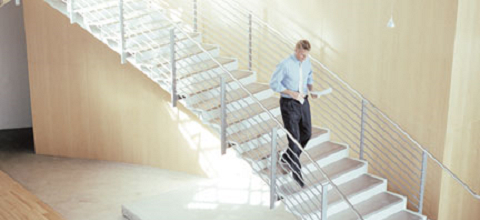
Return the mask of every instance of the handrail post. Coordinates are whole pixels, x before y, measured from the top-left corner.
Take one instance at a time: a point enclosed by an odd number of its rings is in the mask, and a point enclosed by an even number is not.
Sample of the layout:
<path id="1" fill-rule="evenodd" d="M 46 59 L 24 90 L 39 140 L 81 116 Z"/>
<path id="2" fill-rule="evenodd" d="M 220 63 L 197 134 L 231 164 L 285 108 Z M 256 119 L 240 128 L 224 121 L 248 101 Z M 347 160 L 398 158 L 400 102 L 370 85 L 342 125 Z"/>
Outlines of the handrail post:
<path id="1" fill-rule="evenodd" d="M 250 72 L 252 69 L 252 35 L 252 13 L 250 12 L 248 16 L 248 68 Z"/>
<path id="2" fill-rule="evenodd" d="M 424 151 L 423 150 L 422 159 L 421 180 L 420 184 L 419 201 L 419 208 L 418 213 L 420 213 L 421 214 L 423 210 L 423 205 L 425 188 L 426 182 L 427 171 L 428 157 L 427 153 Z"/>
<path id="3" fill-rule="evenodd" d="M 73 24 L 74 22 L 74 0 L 69 0 L 68 3 L 68 10 L 70 17 L 70 23 Z"/>
<path id="4" fill-rule="evenodd" d="M 15 0 L 16 6 L 20 6 L 21 2 L 20 0 L 16 0 L 16 2 Z"/>
<path id="5" fill-rule="evenodd" d="M 227 126 L 227 122 L 226 117 L 227 119 L 226 110 L 226 83 L 225 76 L 221 74 L 220 79 L 221 83 L 220 89 L 220 93 L 221 113 L 221 153 L 222 155 L 226 154 L 227 144 L 226 136 L 227 130 L 226 132 Z"/>
<path id="6" fill-rule="evenodd" d="M 360 140 L 360 145 L 359 158 L 362 160 L 364 160 L 364 140 L 365 122 L 365 118 L 367 101 L 364 99 L 362 99 L 361 122 Z"/>
<path id="7" fill-rule="evenodd" d="M 198 31 L 198 23 L 196 22 L 198 22 L 197 18 L 198 20 L 198 7 L 197 0 L 193 0 L 193 31 L 196 32 Z"/>
<path id="8" fill-rule="evenodd" d="M 277 157 L 277 127 L 272 128 L 271 145 L 271 155 L 270 160 L 271 158 L 270 177 L 270 209 L 273 209 L 275 206 L 275 202 L 277 201 L 276 186 L 276 171 L 277 173 L 276 167 L 278 158 Z"/>
<path id="9" fill-rule="evenodd" d="M 175 30 L 173 27 L 170 31 L 170 53 L 171 73 L 171 92 L 172 98 L 171 96 L 172 106 L 175 107 L 177 106 L 177 101 L 178 97 L 177 95 L 176 68 L 175 49 Z"/>
<path id="10" fill-rule="evenodd" d="M 125 47 L 125 39 L 124 20 L 124 13 L 123 0 L 119 0 L 119 13 L 120 37 L 120 45 L 121 63 L 124 64 L 125 64 L 126 60 Z"/>
<path id="11" fill-rule="evenodd" d="M 328 188 L 329 184 L 328 182 L 324 184 L 322 184 L 322 197 L 321 204 L 322 202 L 321 211 L 321 218 L 322 220 L 326 220 L 328 215 Z"/>

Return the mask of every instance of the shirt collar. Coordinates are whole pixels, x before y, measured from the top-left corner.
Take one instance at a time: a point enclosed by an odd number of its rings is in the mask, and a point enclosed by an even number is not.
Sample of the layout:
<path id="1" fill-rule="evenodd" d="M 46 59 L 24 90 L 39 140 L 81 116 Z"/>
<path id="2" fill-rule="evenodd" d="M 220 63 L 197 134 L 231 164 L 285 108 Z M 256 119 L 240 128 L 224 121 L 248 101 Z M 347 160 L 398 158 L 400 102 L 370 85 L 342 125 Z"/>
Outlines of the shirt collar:
<path id="1" fill-rule="evenodd" d="M 291 59 L 295 61 L 296 63 L 300 64 L 300 62 L 296 57 L 294 53 L 291 55 Z M 309 59 L 308 55 L 307 57 L 303 62 L 307 61 Z"/>

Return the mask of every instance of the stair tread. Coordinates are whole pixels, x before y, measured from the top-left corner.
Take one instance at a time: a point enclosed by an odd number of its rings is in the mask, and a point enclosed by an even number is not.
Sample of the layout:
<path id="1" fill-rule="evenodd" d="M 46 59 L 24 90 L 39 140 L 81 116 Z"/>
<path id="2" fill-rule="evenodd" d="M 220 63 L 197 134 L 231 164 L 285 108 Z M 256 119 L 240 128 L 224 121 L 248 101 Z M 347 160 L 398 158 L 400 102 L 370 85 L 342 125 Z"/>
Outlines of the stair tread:
<path id="1" fill-rule="evenodd" d="M 179 78 L 185 78 L 203 72 L 220 67 L 217 63 L 217 62 L 221 64 L 222 65 L 226 65 L 228 64 L 236 61 L 235 59 L 222 57 L 216 57 L 215 60 L 211 59 L 206 60 L 201 62 L 201 65 L 197 64 L 197 63 L 177 69 L 177 74 Z"/>
<path id="2" fill-rule="evenodd" d="M 118 25 L 118 0 L 105 0 L 100 3 L 92 0 L 74 6 L 75 12 L 83 14 L 85 24 L 98 26 L 102 31 L 102 37 L 118 38 L 118 34 L 113 25 Z M 163 13 L 164 11 L 146 7 L 134 0 L 125 0 L 124 20 L 128 30 L 125 34 L 126 39 L 142 36 L 138 40 L 148 39 L 141 34 L 150 34 L 154 31 L 165 29 L 173 25 L 162 21 L 150 21 L 153 13 Z M 177 78 L 182 79 L 220 66 L 212 59 L 201 61 L 197 59 L 185 59 L 202 53 L 203 49 L 195 45 L 177 48 L 176 61 L 182 60 L 177 65 Z M 392 206 L 405 203 L 405 198 L 389 192 L 382 192 L 366 200 L 354 205 L 361 215 L 367 217 Z M 297 183 L 290 178 L 278 189 L 280 193 L 287 197 L 319 185 L 327 181 L 318 169 L 308 173 L 304 172 L 305 188 L 300 188 Z M 321 167 L 333 180 L 349 175 L 354 170 L 365 167 L 367 163 L 350 158 L 344 158 Z M 368 174 L 362 175 L 338 186 L 349 199 L 365 190 L 384 183 L 384 180 L 376 178 Z M 252 125 L 236 133 L 229 135 L 229 140 L 234 141 L 241 144 L 271 132 L 271 128 L 277 125 L 275 120 L 271 119 L 258 124 Z M 348 150 L 347 146 L 327 141 L 306 150 L 315 162 L 341 151 Z M 247 107 L 227 113 L 227 124 L 231 125 L 265 112 L 258 103 L 254 103 Z M 218 77 L 205 79 L 187 86 L 191 91 L 187 94 L 192 95 L 218 87 L 220 83 Z M 266 144 L 242 154 L 243 158 L 252 161 L 259 161 L 270 156 L 270 144 Z M 399 206 L 395 206 L 398 210 L 392 208 L 392 215 L 388 216 L 385 220 L 409 220 L 426 219 L 421 215 L 405 210 L 401 210 Z M 169 68 L 169 50 L 164 54 L 155 54 L 153 58 L 144 63 L 154 68 Z M 158 42 L 156 46 L 150 47 L 134 46 L 128 48 L 133 54 L 157 49 L 169 45 L 169 39 L 155 36 L 153 41 Z M 193 105 L 197 108 L 207 111 L 218 109 L 220 105 L 217 101 L 218 97 L 214 97 Z M 241 89 L 236 89 L 227 94 L 227 104 L 249 97 L 247 93 Z M 327 219 L 331 220 L 340 220 L 358 219 L 352 210 L 348 209 L 335 214 Z M 259 102 L 269 111 L 279 108 L 278 98 L 270 97 Z M 254 94 L 269 89 L 268 84 L 252 83 L 244 86 Z M 300 209 L 306 214 L 317 211 L 320 205 L 317 200 L 307 205 L 305 201 L 299 204 L 307 209 Z M 333 189 L 329 191 L 328 203 L 334 205 L 343 202 L 338 192 Z M 238 79 L 243 79 L 253 75 L 252 71 L 231 70 L 234 77 Z M 189 33 L 188 36 L 177 35 L 176 43 L 200 36 L 200 33 Z M 329 131 L 313 127 L 312 132 L 312 138 L 319 137 Z M 236 59 L 226 58 L 215 58 L 222 66 L 236 61 Z M 201 44 L 204 49 L 210 52 L 219 49 L 217 45 Z M 304 167 L 312 162 L 303 154 L 300 160 Z M 287 149 L 286 144 L 280 144 L 277 151 L 283 151 Z M 220 118 L 210 119 L 211 123 L 220 124 Z M 279 141 L 287 143 L 287 139 L 284 134 Z M 145 53 L 142 59 L 146 59 L 152 53 Z M 261 171 L 265 175 L 269 174 L 269 170 L 265 169 Z M 139 26 L 138 23 L 145 20 L 150 20 Z M 233 82 L 232 78 L 226 77 L 227 82 Z M 276 119 L 282 119 L 279 115 Z M 218 72 L 223 74 L 223 70 Z"/>
<path id="3" fill-rule="evenodd" d="M 254 103 L 247 108 L 241 109 L 235 111 L 229 112 L 227 112 L 227 125 L 231 125 L 247 119 L 256 115 L 263 113 L 264 111 L 258 103 Z M 279 107 L 278 98 L 272 98 L 274 97 L 259 101 L 266 109 L 270 111 L 274 109 Z M 219 124 L 221 123 L 221 119 L 218 117 L 211 120 L 210 119 L 210 123 Z"/>
<path id="4" fill-rule="evenodd" d="M 149 51 L 169 46 L 170 44 L 170 36 L 164 35 L 158 37 L 154 39 L 152 39 L 154 45 L 144 46 L 146 45 L 137 45 L 129 48 L 128 51 L 130 51 L 134 53 L 137 53 Z M 176 43 L 189 39 L 188 37 L 183 35 L 177 37 L 175 40 Z M 192 38 L 194 38 L 200 36 L 200 34 L 198 33 L 186 33 Z"/>
<path id="5" fill-rule="evenodd" d="M 74 2 L 75 6 L 75 12 L 81 13 L 98 11 L 101 10 L 112 8 L 118 8 L 118 0 L 113 0 L 111 1 L 106 1 L 91 3 L 83 4 L 82 1 L 76 1 Z M 136 2 L 136 0 L 123 0 L 125 1 L 124 3 L 132 2 Z M 65 4 L 69 2 L 66 0 L 64 0 Z M 91 4 L 96 4 L 93 6 L 91 6 Z"/>
<path id="6" fill-rule="evenodd" d="M 257 148 L 253 150 L 247 154 L 246 153 L 242 154 L 242 157 L 255 161 L 267 158 L 270 156 L 271 152 L 271 146 L 267 144 Z M 311 139 L 313 139 L 318 137 L 328 132 L 327 130 L 316 127 L 312 127 L 312 135 Z M 282 144 L 277 147 L 278 152 L 283 151 L 287 149 L 287 144 Z M 278 141 L 280 142 L 287 143 L 287 137 L 283 137 L 282 140 L 284 141 Z"/>
<path id="7" fill-rule="evenodd" d="M 303 174 L 305 182 L 305 187 L 300 189 L 300 186 L 292 179 L 287 183 L 279 187 L 279 191 L 283 193 L 284 195 L 289 196 L 296 194 L 304 190 L 309 190 L 309 188 L 314 187 L 327 182 L 328 180 L 324 178 L 320 170 L 316 170 Z M 347 157 L 339 160 L 328 165 L 323 167 L 322 168 L 327 175 L 333 180 L 348 173 L 352 171 L 360 168 L 366 165 L 365 163 L 357 160 L 352 159 Z"/>
<path id="8" fill-rule="evenodd" d="M 160 58 L 156 57 L 153 58 L 143 62 L 145 64 L 143 65 L 148 65 L 152 67 L 165 67 L 170 70 L 169 64 L 170 60 L 170 52 L 166 50 L 163 54 L 159 54 Z M 199 54 L 203 52 L 201 48 L 196 45 L 192 45 L 192 46 L 176 51 L 176 59 L 177 63 L 180 60 Z M 177 64 L 177 78 L 182 78 L 183 72 L 181 71 L 187 68 L 184 68 L 193 64 L 197 64 L 201 61 L 197 62 L 193 62 L 192 60 L 192 63 L 184 64 L 183 65 Z M 202 47 L 207 51 L 211 51 L 218 48 L 216 45 L 206 44 L 201 44 Z"/>
<path id="9" fill-rule="evenodd" d="M 370 215 L 387 208 L 395 204 L 402 202 L 403 200 L 402 198 L 396 195 L 392 194 L 388 192 L 385 192 L 378 194 L 369 199 L 358 204 L 355 204 L 354 207 L 364 218 Z M 333 215 L 328 220 L 356 220 L 358 219 L 354 212 L 350 209 L 341 212 Z"/>
<path id="10" fill-rule="evenodd" d="M 384 180 L 374 177 L 369 174 L 363 174 L 363 175 L 338 186 L 340 191 L 349 199 L 358 194 L 364 191 L 372 188 L 384 183 Z M 320 212 L 321 202 L 321 195 L 317 195 L 316 199 L 306 200 L 295 206 L 302 207 L 299 214 L 307 214 L 315 212 Z M 337 190 L 333 189 L 328 190 L 328 203 L 329 207 L 330 207 L 339 203 L 345 203 L 345 202 L 340 195 Z"/>
<path id="11" fill-rule="evenodd" d="M 256 124 L 245 129 L 243 129 L 235 133 L 229 135 L 229 139 L 239 144 L 242 144 L 248 141 L 253 140 L 260 137 L 260 136 L 271 133 L 273 127 L 274 127 L 278 124 L 272 119 L 270 119 L 264 123 Z M 282 120 L 281 116 L 277 116 L 276 118 L 281 124 Z"/>
<path id="12" fill-rule="evenodd" d="M 195 105 L 194 104 L 194 108 L 200 109 L 206 111 L 208 111 L 220 108 L 221 105 L 219 99 L 220 101 L 219 96 L 217 96 L 204 101 Z M 227 104 L 246 98 L 249 96 L 247 92 L 243 89 L 239 88 L 234 90 L 230 91 L 227 90 L 226 101 Z M 258 83 L 252 83 L 245 86 L 245 87 L 249 92 L 253 94 L 270 89 L 269 85 Z"/>
<path id="13" fill-rule="evenodd" d="M 401 211 L 390 216 L 384 219 L 385 220 L 421 220 L 426 219 L 425 216 L 419 215 L 421 214 L 414 213 L 410 211 L 404 210 Z"/>
<path id="14" fill-rule="evenodd" d="M 101 18 L 97 20 L 92 20 L 86 19 L 87 21 L 86 23 L 90 25 L 100 26 L 109 25 L 117 23 L 118 23 L 121 21 L 117 18 L 119 17 L 108 17 L 106 18 Z M 152 11 L 146 9 L 144 10 L 138 10 L 125 13 L 124 17 L 124 21 L 125 23 L 131 20 L 132 20 L 145 16 L 150 15 L 150 14 Z"/>
<path id="15" fill-rule="evenodd" d="M 326 141 L 306 150 L 308 154 L 309 154 L 313 161 L 317 161 L 327 157 L 335 153 L 346 150 L 349 148 L 344 145 L 328 141 Z M 310 164 L 312 161 L 304 154 L 303 153 L 300 157 L 300 163 L 304 166 Z M 270 175 L 271 170 L 267 167 L 261 171 L 263 173 L 261 174 Z M 277 169 L 277 175 L 281 175 L 281 171 Z"/>
<path id="16" fill-rule="evenodd" d="M 218 88 L 220 85 L 220 81 L 219 77 L 216 77 L 212 78 L 200 81 L 188 86 L 188 91 L 185 93 L 187 93 L 191 96 L 199 93 L 202 92 L 210 90 L 214 88 Z M 249 71 L 235 70 L 231 72 L 233 77 L 239 80 L 253 75 L 253 72 Z M 232 82 L 234 80 L 230 77 L 226 77 L 226 83 Z"/>
<path id="17" fill-rule="evenodd" d="M 173 27 L 173 25 L 168 22 L 166 22 L 158 20 L 154 20 L 143 24 L 141 25 L 130 28 L 125 34 L 125 38 L 128 40 L 129 38 L 133 38 L 145 33 L 156 31 L 164 29 L 168 29 L 169 27 Z M 106 35 L 103 37 L 108 38 L 119 38 L 119 32 L 112 32 Z"/>

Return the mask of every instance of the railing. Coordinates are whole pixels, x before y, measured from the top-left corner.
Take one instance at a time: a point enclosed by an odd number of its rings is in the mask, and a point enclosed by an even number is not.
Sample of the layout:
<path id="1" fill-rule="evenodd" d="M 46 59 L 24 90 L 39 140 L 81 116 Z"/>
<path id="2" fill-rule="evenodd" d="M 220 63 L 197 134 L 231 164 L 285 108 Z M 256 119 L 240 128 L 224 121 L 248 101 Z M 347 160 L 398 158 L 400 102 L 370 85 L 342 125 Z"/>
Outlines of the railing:
<path id="1" fill-rule="evenodd" d="M 277 152 L 287 146 L 286 136 L 292 137 L 283 127 L 266 102 L 258 100 L 242 82 L 242 75 L 234 71 L 224 62 L 216 58 L 217 49 L 213 46 L 199 43 L 197 31 L 202 33 L 203 42 L 219 43 L 222 47 L 221 55 L 240 58 L 232 61 L 242 68 L 256 71 L 258 82 L 267 82 L 277 62 L 292 52 L 293 41 L 287 39 L 241 6 L 232 1 L 223 1 L 207 0 L 199 2 L 195 0 L 178 0 L 167 3 L 163 1 L 145 1 L 121 0 L 97 2 L 93 0 L 67 0 L 68 10 L 72 23 L 80 17 L 86 25 L 97 27 L 101 31 L 97 36 L 120 53 L 122 62 L 130 61 L 167 91 L 171 92 L 173 106 L 180 98 L 191 110 L 204 109 L 201 113 L 207 122 L 220 131 L 222 139 L 222 153 L 230 145 L 238 143 L 234 140 L 256 139 L 254 143 L 243 144 L 234 148 L 239 153 L 251 158 L 261 158 L 264 154 L 272 156 L 266 170 L 255 169 L 261 178 L 272 186 L 272 205 L 277 194 L 291 204 L 301 204 L 305 198 L 292 195 L 300 191 L 291 177 L 281 178 L 276 177 Z M 312 117 L 314 125 L 332 129 L 332 139 L 349 144 L 350 148 L 360 159 L 368 161 L 373 172 L 388 179 L 391 187 L 397 192 L 408 196 L 410 204 L 422 213 L 428 156 L 464 185 L 470 193 L 478 198 L 467 186 L 407 134 L 367 100 L 317 60 L 311 58 L 316 77 L 314 87 L 322 89 L 333 88 L 335 92 L 319 101 L 312 102 Z M 358 217 L 363 219 L 317 162 L 304 151 L 309 161 L 316 168 L 305 167 L 301 170 L 305 182 L 309 187 L 302 191 L 321 196 L 308 198 L 321 204 L 322 213 L 310 219 L 325 219 L 327 206 L 325 198 L 330 187 L 337 191 Z M 316 207 L 288 206 L 292 212 L 301 213 Z M 156 24 L 153 13 L 158 13 L 166 23 L 161 25 Z M 188 75 L 198 70 L 203 70 L 204 74 Z M 263 166 L 256 160 L 252 160 L 253 166 Z M 321 176 L 310 175 L 316 170 L 321 172 Z M 100 4 L 111 4 L 111 8 L 97 6 Z M 242 122 L 235 121 L 236 118 L 249 119 Z M 142 23 L 132 18 L 142 17 Z M 269 148 L 261 148 L 266 144 L 271 144 Z M 218 112 L 222 117 L 211 116 Z M 239 147 L 246 145 L 249 149 Z"/>
<path id="2" fill-rule="evenodd" d="M 453 178 L 477 200 L 480 196 L 428 151 L 416 141 L 396 123 L 338 76 L 317 60 L 311 57 L 313 67 L 315 75 L 315 88 L 333 88 L 335 92 L 322 100 L 311 104 L 312 108 L 314 125 L 323 127 L 332 128 L 334 140 L 348 143 L 356 156 L 369 162 L 369 167 L 371 171 L 389 180 L 389 186 L 395 191 L 407 196 L 410 206 L 421 214 L 423 209 L 428 159 L 429 158 Z M 180 16 L 187 23 L 193 22 L 204 35 L 207 41 L 219 43 L 228 55 L 245 58 L 241 63 L 242 67 L 259 72 L 259 82 L 267 82 L 277 63 L 293 51 L 293 46 L 298 39 L 291 39 L 285 36 L 264 22 L 253 14 L 241 4 L 231 0 L 222 1 L 214 0 L 204 0 L 200 6 L 195 1 L 195 7 L 190 6 L 191 1 L 177 1 L 169 3 L 180 8 L 184 9 Z"/>
<path id="3" fill-rule="evenodd" d="M 247 138 L 256 140 L 259 144 L 248 146 L 260 149 L 254 154 L 249 150 L 244 152 L 238 147 L 234 148 L 248 157 L 260 159 L 262 151 L 267 151 L 271 149 L 261 149 L 261 144 L 271 142 L 272 137 L 277 137 L 279 149 L 287 145 L 286 135 L 291 136 L 271 112 L 245 88 L 243 84 L 232 71 L 213 57 L 212 51 L 194 40 L 190 28 L 179 25 L 172 14 L 163 17 L 170 23 L 171 27 L 169 42 L 160 42 L 163 38 L 153 36 L 163 36 L 164 27 L 157 32 L 146 26 L 145 21 L 130 23 L 129 17 L 134 17 L 136 12 L 145 10 L 150 13 L 161 9 L 159 2 L 125 1 L 103 1 L 103 7 L 94 8 L 99 4 L 92 0 L 70 0 L 65 2 L 68 6 L 68 12 L 73 23 L 78 13 L 81 17 L 82 22 L 90 28 L 95 27 L 101 31 L 96 36 L 105 41 L 121 54 L 122 62 L 129 60 L 138 68 L 148 73 L 149 77 L 157 81 L 161 86 L 172 94 L 172 101 L 175 106 L 177 98 L 186 98 L 187 106 L 201 106 L 205 109 L 214 109 L 218 108 L 217 104 L 208 99 L 219 96 L 218 86 L 215 80 L 219 76 L 223 75 L 224 81 L 221 85 L 223 98 L 222 119 L 219 126 L 214 118 L 208 122 L 219 127 L 223 132 L 222 136 L 225 144 L 228 136 L 228 140 Z M 291 178 L 275 179 L 271 182 L 268 177 L 269 167 L 263 170 L 255 169 L 258 173 L 267 183 L 271 183 L 273 191 L 282 185 L 282 190 L 275 191 L 286 201 L 299 204 L 304 201 L 301 197 L 291 197 L 287 195 L 298 193 L 299 189 Z M 316 162 L 309 158 L 310 162 L 322 173 L 321 177 L 307 174 L 314 172 L 309 167 L 302 169 L 305 183 L 313 187 L 303 190 L 303 192 L 311 191 L 311 195 L 322 193 L 314 186 L 321 184 L 324 196 L 330 186 L 346 198 Z M 204 59 L 209 59 L 220 68 L 195 77 L 187 75 L 188 73 L 199 69 L 208 70 L 209 66 Z M 133 36 L 137 29 L 143 30 L 141 41 L 126 36 Z M 280 132 L 273 133 L 271 137 L 262 136 L 258 134 L 268 134 L 272 128 L 278 128 Z M 291 211 L 301 213 L 302 207 L 293 206 Z M 169 47 L 170 51 L 158 50 L 159 55 L 154 51 L 164 46 Z M 233 119 L 242 118 L 248 119 L 240 123 Z M 276 167 L 276 161 L 272 160 L 272 168 Z M 203 52 L 207 57 L 196 56 Z M 234 103 L 225 104 L 226 100 Z M 363 218 L 355 211 L 361 220 Z M 319 199 L 313 196 L 312 200 Z M 275 172 L 269 172 L 274 176 Z M 143 56 L 149 54 L 148 58 Z M 229 140 L 231 144 L 236 143 Z M 325 210 L 322 215 L 327 214 Z M 264 122 L 274 122 L 269 124 Z M 227 120 L 229 125 L 227 129 Z M 353 206 L 349 204 L 353 210 Z"/>

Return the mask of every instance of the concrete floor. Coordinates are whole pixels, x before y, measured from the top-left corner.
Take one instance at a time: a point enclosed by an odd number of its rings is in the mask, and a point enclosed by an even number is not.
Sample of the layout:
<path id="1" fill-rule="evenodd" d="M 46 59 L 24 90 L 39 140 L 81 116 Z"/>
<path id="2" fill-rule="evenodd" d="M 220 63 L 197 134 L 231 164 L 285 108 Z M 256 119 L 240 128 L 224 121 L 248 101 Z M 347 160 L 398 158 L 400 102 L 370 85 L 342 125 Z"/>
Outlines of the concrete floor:
<path id="1" fill-rule="evenodd" d="M 17 181 L 68 220 L 123 220 L 122 213 L 122 205 L 140 216 L 142 220 L 181 219 L 295 219 L 281 205 L 271 212 L 268 208 L 268 187 L 252 175 L 248 178 L 236 179 L 232 176 L 220 177 L 216 179 L 208 179 L 186 174 L 137 165 L 109 162 L 51 157 L 34 154 L 31 128 L 11 131 L 0 131 L 0 169 Z"/>

